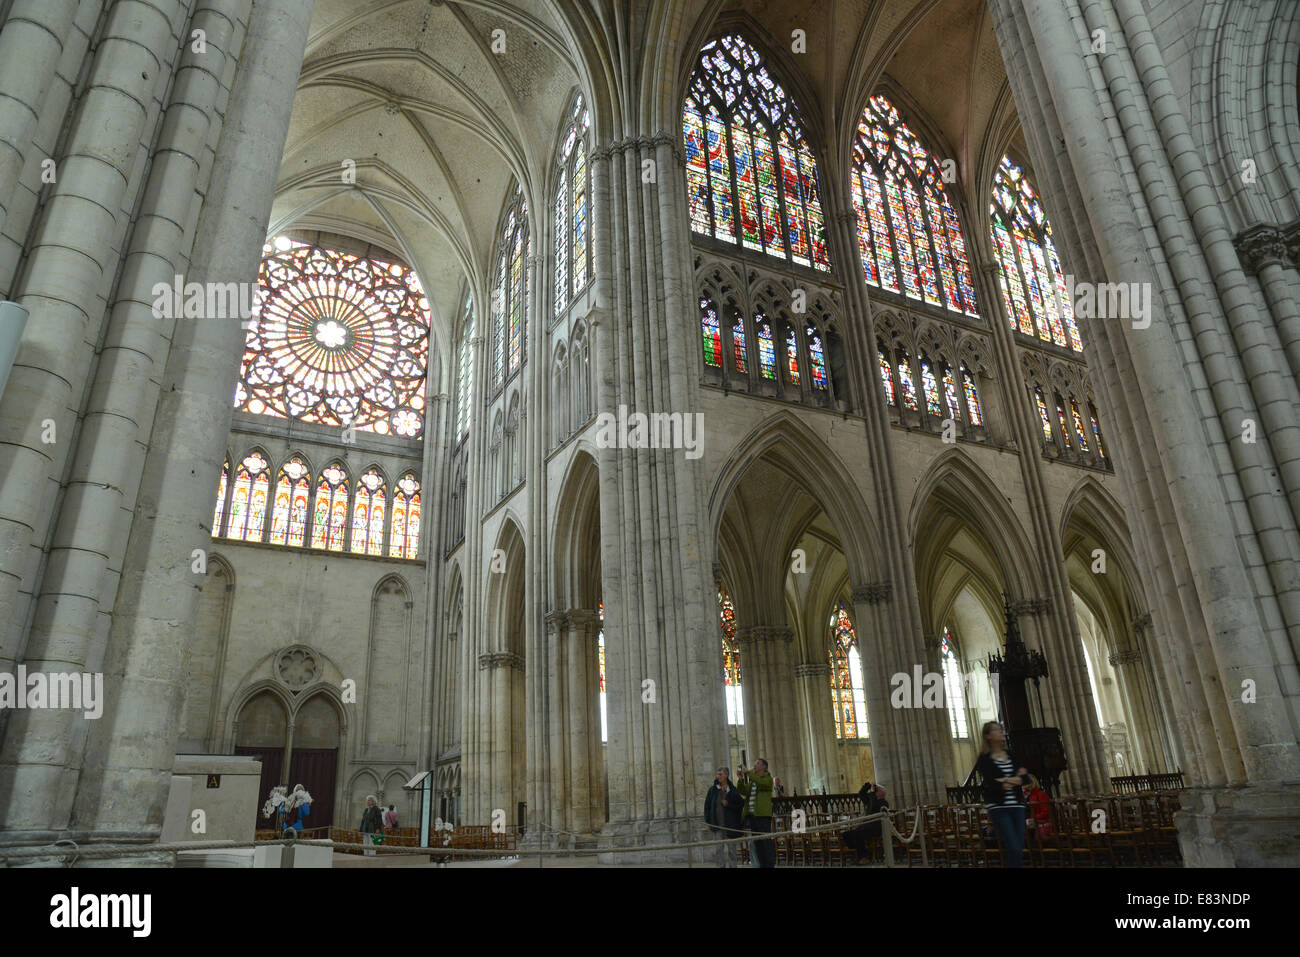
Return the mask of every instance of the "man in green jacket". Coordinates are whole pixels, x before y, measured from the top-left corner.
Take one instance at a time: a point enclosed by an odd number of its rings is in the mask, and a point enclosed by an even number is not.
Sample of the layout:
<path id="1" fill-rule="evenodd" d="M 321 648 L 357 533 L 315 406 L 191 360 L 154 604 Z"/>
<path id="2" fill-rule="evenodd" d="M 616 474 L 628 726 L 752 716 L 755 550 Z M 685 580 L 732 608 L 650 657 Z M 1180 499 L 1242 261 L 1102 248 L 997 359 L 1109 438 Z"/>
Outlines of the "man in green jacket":
<path id="1" fill-rule="evenodd" d="M 755 769 L 751 772 L 742 765 L 739 769 L 740 776 L 736 786 L 745 802 L 745 808 L 747 829 L 752 833 L 772 833 L 772 801 L 774 782 L 765 759 L 760 758 L 755 761 Z M 771 838 L 752 842 L 751 857 L 755 867 L 775 867 L 775 849 Z"/>

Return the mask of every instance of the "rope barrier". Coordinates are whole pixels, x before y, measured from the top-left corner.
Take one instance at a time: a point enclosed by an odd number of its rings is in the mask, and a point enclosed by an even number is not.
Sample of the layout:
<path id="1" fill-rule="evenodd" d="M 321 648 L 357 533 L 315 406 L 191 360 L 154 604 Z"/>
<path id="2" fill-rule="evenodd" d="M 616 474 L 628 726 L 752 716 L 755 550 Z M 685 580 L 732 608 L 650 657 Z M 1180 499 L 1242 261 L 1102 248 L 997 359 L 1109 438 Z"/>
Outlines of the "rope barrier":
<path id="1" fill-rule="evenodd" d="M 173 853 L 207 850 L 236 850 L 273 846 L 303 846 L 371 850 L 386 856 L 458 856 L 470 858 L 579 857 L 617 853 L 676 851 L 743 843 L 843 829 L 878 820 L 888 820 L 891 834 L 898 834 L 887 811 L 876 814 L 774 832 L 745 832 L 743 836 L 669 844 L 608 846 L 592 848 L 512 848 L 458 848 L 437 846 L 409 847 L 333 841 L 328 839 L 313 840 L 281 839 L 247 842 L 229 840 L 198 842 L 177 842 L 150 844 L 74 846 L 70 849 L 55 845 L 0 847 L 0 862 L 7 866 L 10 861 L 38 860 L 43 858 L 106 859 L 144 854 Z M 918 831 L 914 825 L 913 833 L 904 843 L 913 839 Z M 692 824 L 700 824 L 697 819 L 685 819 Z M 737 830 L 723 827 L 722 831 L 733 832 Z"/>

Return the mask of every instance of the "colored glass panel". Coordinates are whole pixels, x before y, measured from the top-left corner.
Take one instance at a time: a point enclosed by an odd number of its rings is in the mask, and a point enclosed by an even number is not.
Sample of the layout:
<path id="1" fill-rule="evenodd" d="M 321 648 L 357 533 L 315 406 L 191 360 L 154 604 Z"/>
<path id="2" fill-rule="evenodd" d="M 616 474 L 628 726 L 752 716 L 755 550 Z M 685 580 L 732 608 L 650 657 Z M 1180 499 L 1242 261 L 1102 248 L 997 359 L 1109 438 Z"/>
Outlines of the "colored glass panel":
<path id="1" fill-rule="evenodd" d="M 787 134 L 782 133 L 778 145 L 779 172 L 788 220 L 788 239 L 793 261 L 806 265 L 809 263 L 809 243 L 806 214 L 803 208 L 799 180 L 798 163 L 794 149 Z"/>
<path id="2" fill-rule="evenodd" d="M 786 346 L 789 380 L 791 384 L 796 386 L 800 384 L 800 376 L 798 362 L 797 340 L 794 332 L 792 328 L 787 329 Z"/>
<path id="3" fill-rule="evenodd" d="M 742 243 L 746 248 L 761 249 L 759 215 L 755 174 L 749 133 L 740 122 L 734 122 L 731 130 L 734 152 L 735 175 Z"/>
<path id="4" fill-rule="evenodd" d="M 809 324 L 806 330 L 806 339 L 808 346 L 811 381 L 814 388 L 823 390 L 827 389 L 827 380 L 824 351 L 819 331 L 815 325 Z"/>
<path id="5" fill-rule="evenodd" d="M 762 377 L 775 380 L 776 376 L 776 366 L 774 344 L 771 326 L 764 314 L 760 312 L 755 316 L 755 326 L 758 343 L 760 373 Z"/>
<path id="6" fill-rule="evenodd" d="M 936 380 L 929 362 L 923 357 L 921 361 L 921 375 L 927 411 L 930 415 L 941 418 L 943 414 Z"/>
<path id="7" fill-rule="evenodd" d="M 260 304 L 254 308 L 234 400 L 236 408 L 250 413 L 417 438 L 422 431 L 429 330 L 429 305 L 416 272 L 406 267 L 278 237 L 265 244 L 259 279 Z"/>
<path id="8" fill-rule="evenodd" d="M 1077 404 L 1072 398 L 1070 401 L 1070 407 L 1080 450 L 1084 452 L 1089 452 L 1090 450 L 1083 421 Z"/>
<path id="9" fill-rule="evenodd" d="M 904 406 L 913 411 L 918 411 L 917 395 L 908 360 L 905 354 L 899 357 L 897 366 L 899 381 L 902 387 Z"/>
<path id="10" fill-rule="evenodd" d="M 1039 411 L 1043 433 L 1046 441 L 1050 443 L 1053 441 L 1052 429 L 1050 419 L 1048 407 L 1041 389 L 1035 389 L 1036 403 Z"/>
<path id="11" fill-rule="evenodd" d="M 962 377 L 968 412 L 971 424 L 976 425 L 983 425 L 983 420 L 982 408 L 974 379 L 970 373 L 963 369 Z"/>
<path id="12" fill-rule="evenodd" d="M 940 644 L 941 660 L 946 702 L 950 723 L 950 730 L 954 739 L 963 739 L 969 736 L 963 683 L 959 665 L 954 654 L 949 630 L 945 625 Z"/>
<path id="13" fill-rule="evenodd" d="M 893 372 L 887 357 L 883 351 L 878 351 L 878 362 L 882 381 L 889 404 L 894 405 L 896 401 L 893 379 Z"/>
<path id="14" fill-rule="evenodd" d="M 743 373 L 747 371 L 747 359 L 744 322 L 743 317 L 739 311 L 735 311 L 731 333 L 736 371 Z"/>
<path id="15" fill-rule="evenodd" d="M 225 462 L 220 475 L 218 492 L 211 529 L 211 533 L 214 537 L 221 535 L 228 481 L 229 462 Z"/>
<path id="16" fill-rule="evenodd" d="M 700 299 L 701 323 L 704 343 L 704 357 L 707 364 L 712 366 L 721 367 L 722 361 L 722 348 L 718 317 L 716 308 L 713 302 L 705 296 Z"/>
<path id="17" fill-rule="evenodd" d="M 555 306 L 555 314 L 559 315 L 568 304 L 569 279 L 568 269 L 569 259 L 569 231 L 567 227 L 568 195 L 567 177 L 562 172 L 558 186 L 555 207 L 555 225 L 556 236 L 554 290 Z"/>
<path id="18" fill-rule="evenodd" d="M 574 161 L 572 185 L 573 205 L 573 287 L 575 295 L 584 289 L 587 279 L 588 237 L 589 233 L 587 179 L 585 155 L 580 149 Z"/>
<path id="19" fill-rule="evenodd" d="M 706 163 L 705 138 L 703 120 L 694 102 L 688 99 L 683 114 L 683 135 L 685 147 L 689 204 L 692 231 L 707 235 L 710 231 L 710 195 L 708 171 Z"/>
<path id="20" fill-rule="evenodd" d="M 1103 457 L 1106 455 L 1102 439 L 1098 416 L 1094 407 L 1090 406 L 1090 415 L 1091 423 L 1097 447 L 1097 453 Z"/>
<path id="21" fill-rule="evenodd" d="M 725 126 L 716 110 L 711 109 L 707 122 L 707 135 L 710 184 L 711 188 L 715 238 L 736 242 L 732 188 L 730 175 L 731 163 L 728 153 L 728 141 Z"/>
<path id="22" fill-rule="evenodd" d="M 960 406 L 955 379 L 952 370 L 945 366 L 942 373 L 945 400 L 949 416 L 954 422 L 961 422 Z"/>
<path id="23" fill-rule="evenodd" d="M 389 551 L 390 557 L 413 559 L 418 558 L 418 544 L 421 513 L 420 496 L 420 484 L 412 475 L 408 474 L 400 479 L 394 489 L 393 515 Z"/>

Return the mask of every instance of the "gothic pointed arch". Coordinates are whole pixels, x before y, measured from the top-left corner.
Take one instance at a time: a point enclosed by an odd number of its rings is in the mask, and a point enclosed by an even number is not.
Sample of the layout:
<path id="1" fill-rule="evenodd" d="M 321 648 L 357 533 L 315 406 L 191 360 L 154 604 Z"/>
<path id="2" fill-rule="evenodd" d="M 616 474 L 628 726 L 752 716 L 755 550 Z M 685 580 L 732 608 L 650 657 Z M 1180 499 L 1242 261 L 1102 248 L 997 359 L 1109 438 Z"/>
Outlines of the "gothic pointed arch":
<path id="1" fill-rule="evenodd" d="M 686 155 L 689 220 L 694 233 L 795 264 L 830 271 L 821 185 L 814 149 L 809 142 L 802 110 L 770 70 L 764 54 L 740 32 L 727 32 L 704 43 L 696 59 L 682 107 L 682 126 Z"/>

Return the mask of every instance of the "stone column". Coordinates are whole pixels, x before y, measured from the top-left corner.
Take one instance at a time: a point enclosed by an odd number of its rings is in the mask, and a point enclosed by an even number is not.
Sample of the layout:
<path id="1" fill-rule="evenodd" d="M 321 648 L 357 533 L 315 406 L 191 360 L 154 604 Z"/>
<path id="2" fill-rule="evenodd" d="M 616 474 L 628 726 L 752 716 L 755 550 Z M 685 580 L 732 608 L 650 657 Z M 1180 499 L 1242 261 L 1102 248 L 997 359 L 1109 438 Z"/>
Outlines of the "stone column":
<path id="1" fill-rule="evenodd" d="M 806 790 L 817 789 L 827 793 L 833 781 L 838 782 L 837 760 L 835 754 L 836 741 L 829 697 L 831 666 L 824 662 L 799 663 L 794 666 L 794 674 L 799 685 L 805 713 L 804 727 L 806 734 L 804 745 L 807 767 Z"/>
<path id="2" fill-rule="evenodd" d="M 567 613 L 554 611 L 546 616 L 547 645 L 545 651 L 545 658 L 547 742 L 546 761 L 544 776 L 547 782 L 547 824 L 557 830 L 571 830 L 567 797 L 568 767 L 568 728 L 572 712 L 568 694 L 568 666 L 566 658 L 569 648 L 567 637 L 569 622 Z"/>
<path id="3" fill-rule="evenodd" d="M 156 839 L 167 794 L 184 676 L 181 672 L 185 643 L 193 634 L 199 593 L 192 551 L 209 548 L 214 482 L 223 461 L 232 415 L 231 397 L 245 336 L 238 318 L 179 322 L 166 368 L 135 519 L 131 530 L 104 669 L 110 710 L 92 731 L 87 750 L 85 776 L 77 795 L 77 820 L 93 823 L 93 834 L 110 840 Z M 193 251 L 192 281 L 255 283 L 313 6 L 311 0 L 258 0 L 252 10 Z"/>
<path id="4" fill-rule="evenodd" d="M 744 681 L 745 724 L 750 767 L 760 757 L 766 759 L 773 775 L 780 778 L 787 788 L 793 785 L 806 790 L 807 773 L 800 742 L 794 668 L 792 661 L 793 631 L 784 625 L 748 625 L 737 629 L 737 642 L 740 647 Z"/>
<path id="5" fill-rule="evenodd" d="M 600 803 L 602 813 L 596 813 L 599 783 L 604 776 L 592 759 L 592 738 L 599 742 L 599 720 L 597 654 L 598 615 L 596 611 L 571 609 L 568 614 L 569 635 L 566 653 L 568 669 L 567 710 L 570 717 L 567 740 L 569 781 L 567 797 L 569 829 L 576 834 L 589 834 L 599 829 L 603 814 L 603 798 Z"/>
<path id="6" fill-rule="evenodd" d="M 75 442 L 77 419 L 105 316 L 103 299 L 117 267 L 127 218 L 117 211 L 134 206 L 128 190 L 134 185 L 135 162 L 159 105 L 156 100 L 170 77 L 187 6 L 179 0 L 160 0 L 159 4 L 125 0 L 113 6 L 68 134 L 66 151 L 29 250 L 25 278 L 13 296 L 30 314 L 4 396 L 0 398 L 0 445 L 8 450 L 4 500 L 0 502 L 0 620 L 8 623 L 0 642 L 0 668 L 7 669 L 21 657 L 30 597 L 57 504 L 58 490 Z M 44 667 L 45 660 L 79 671 L 84 665 L 86 635 L 78 635 L 67 648 L 37 648 L 29 668 Z M 51 742 L 54 757 L 47 766 L 52 780 L 60 777 L 62 743 Z M 54 425 L 54 442 L 43 441 L 46 420 Z"/>
<path id="7" fill-rule="evenodd" d="M 0 38 L 0 123 L 0 225 L 2 229 L 28 153 L 32 146 L 32 139 L 65 45 L 73 31 L 79 0 L 16 0 L 4 20 Z"/>

